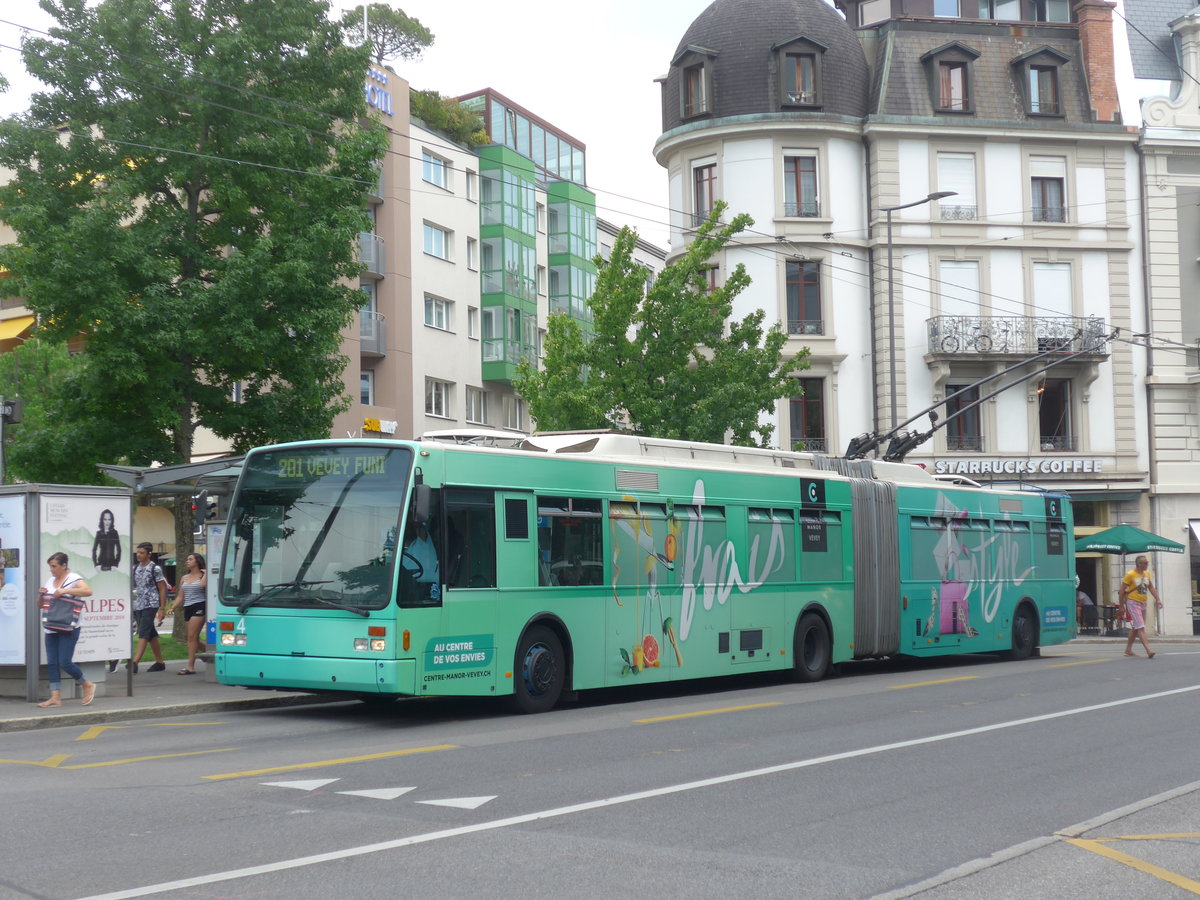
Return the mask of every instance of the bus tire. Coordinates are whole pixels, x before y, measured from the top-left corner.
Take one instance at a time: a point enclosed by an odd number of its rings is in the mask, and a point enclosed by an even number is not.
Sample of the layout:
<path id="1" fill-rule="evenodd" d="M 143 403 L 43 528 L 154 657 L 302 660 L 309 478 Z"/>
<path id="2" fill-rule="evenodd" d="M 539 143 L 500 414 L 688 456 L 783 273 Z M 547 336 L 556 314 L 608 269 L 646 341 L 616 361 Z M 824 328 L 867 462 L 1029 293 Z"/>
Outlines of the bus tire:
<path id="1" fill-rule="evenodd" d="M 1012 648 L 1005 654 L 1008 660 L 1023 660 L 1029 658 L 1033 653 L 1038 643 L 1037 626 L 1033 610 L 1028 603 L 1020 603 L 1015 611 L 1012 626 Z"/>
<path id="2" fill-rule="evenodd" d="M 793 678 L 798 682 L 809 683 L 821 680 L 828 671 L 831 661 L 831 638 L 825 622 L 819 615 L 810 612 L 802 615 L 796 627 L 793 649 Z"/>
<path id="3" fill-rule="evenodd" d="M 565 682 L 565 661 L 561 641 L 551 629 L 538 625 L 528 629 L 519 643 L 514 662 L 514 685 L 512 704 L 515 711 L 524 714 L 542 713 L 553 708 L 560 698 Z"/>

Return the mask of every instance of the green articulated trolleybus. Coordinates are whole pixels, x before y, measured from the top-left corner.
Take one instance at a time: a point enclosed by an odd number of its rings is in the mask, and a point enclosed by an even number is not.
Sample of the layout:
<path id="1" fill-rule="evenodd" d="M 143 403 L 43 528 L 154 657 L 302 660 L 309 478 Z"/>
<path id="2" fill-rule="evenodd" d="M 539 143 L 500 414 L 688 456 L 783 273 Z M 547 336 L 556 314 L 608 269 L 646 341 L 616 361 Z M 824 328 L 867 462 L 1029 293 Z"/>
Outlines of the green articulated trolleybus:
<path id="1" fill-rule="evenodd" d="M 509 436 L 508 442 L 446 435 L 413 441 L 332 440 L 263 447 L 248 453 L 230 507 L 220 578 L 216 667 L 220 683 L 347 695 L 370 699 L 459 695 L 506 696 L 520 712 L 542 712 L 576 690 L 786 669 L 801 681 L 818 681 L 838 663 L 854 659 L 994 652 L 1021 659 L 1075 635 L 1074 569 L 1071 508 L 1063 495 L 988 489 L 936 477 L 914 465 L 598 433 Z"/>

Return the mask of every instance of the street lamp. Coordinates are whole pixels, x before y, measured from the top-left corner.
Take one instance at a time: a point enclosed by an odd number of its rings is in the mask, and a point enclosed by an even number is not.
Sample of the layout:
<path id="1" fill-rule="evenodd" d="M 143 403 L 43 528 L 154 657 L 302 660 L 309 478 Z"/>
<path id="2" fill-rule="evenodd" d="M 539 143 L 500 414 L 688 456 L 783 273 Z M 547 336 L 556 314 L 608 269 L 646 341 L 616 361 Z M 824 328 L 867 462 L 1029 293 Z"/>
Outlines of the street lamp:
<path id="1" fill-rule="evenodd" d="M 890 407 L 891 415 L 889 431 L 895 430 L 898 422 L 897 405 L 897 377 L 895 331 L 894 298 L 893 244 L 892 235 L 892 212 L 920 205 L 947 197 L 957 195 L 956 191 L 940 191 L 932 193 L 921 199 L 900 205 L 879 208 L 886 216 L 887 253 L 888 263 L 888 328 L 890 371 Z"/>

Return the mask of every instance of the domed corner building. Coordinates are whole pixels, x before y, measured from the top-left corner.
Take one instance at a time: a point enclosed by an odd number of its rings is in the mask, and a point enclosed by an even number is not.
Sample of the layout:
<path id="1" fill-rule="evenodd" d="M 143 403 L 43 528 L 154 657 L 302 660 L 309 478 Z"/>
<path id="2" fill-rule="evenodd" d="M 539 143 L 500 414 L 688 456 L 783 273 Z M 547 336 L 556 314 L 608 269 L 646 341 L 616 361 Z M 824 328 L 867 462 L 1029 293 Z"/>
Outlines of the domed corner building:
<path id="1" fill-rule="evenodd" d="M 939 420 L 952 420 L 907 455 L 934 472 L 1065 490 L 1079 503 L 1109 504 L 1102 493 L 1149 484 L 1144 430 L 1136 428 L 1139 381 L 1129 346 L 1104 341 L 1111 328 L 1137 325 L 1138 243 L 1135 132 L 1120 123 L 1114 74 L 1111 0 L 818 0 L 716 0 L 686 28 L 661 82 L 663 131 L 653 151 L 669 174 L 672 258 L 680 254 L 716 199 L 755 219 L 750 230 L 713 260 L 715 283 L 741 263 L 753 281 L 736 301 L 735 317 L 759 308 L 786 327 L 791 349 L 810 348 L 811 361 L 791 399 L 780 402 L 774 418 L 778 445 L 841 454 L 854 435 L 884 433 L 940 401 Z M 1017 375 L 978 382 L 1050 349 L 1072 359 L 988 400 L 985 395 Z M 928 431 L 928 417 L 908 427 Z"/>

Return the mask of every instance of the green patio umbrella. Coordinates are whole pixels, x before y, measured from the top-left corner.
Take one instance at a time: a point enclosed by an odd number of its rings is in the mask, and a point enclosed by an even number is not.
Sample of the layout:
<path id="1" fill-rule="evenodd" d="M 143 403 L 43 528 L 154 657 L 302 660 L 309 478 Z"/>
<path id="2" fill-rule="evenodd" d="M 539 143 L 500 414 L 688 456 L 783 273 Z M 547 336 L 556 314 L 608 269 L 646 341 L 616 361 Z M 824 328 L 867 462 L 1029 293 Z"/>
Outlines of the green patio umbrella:
<path id="1" fill-rule="evenodd" d="M 1096 552 L 1122 555 L 1155 551 L 1174 553 L 1185 553 L 1185 547 L 1181 544 L 1130 525 L 1122 524 L 1089 536 L 1078 538 L 1075 543 L 1076 552 Z"/>

